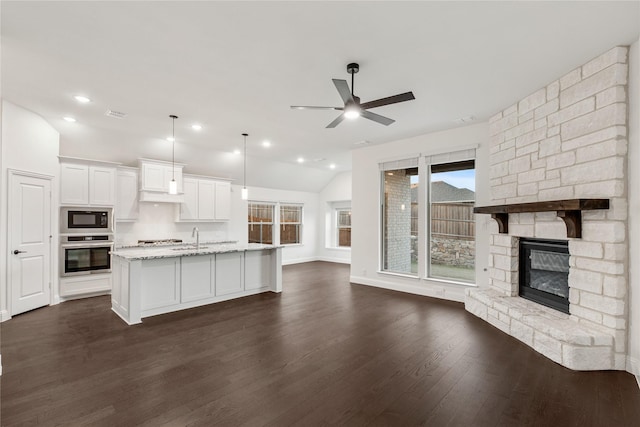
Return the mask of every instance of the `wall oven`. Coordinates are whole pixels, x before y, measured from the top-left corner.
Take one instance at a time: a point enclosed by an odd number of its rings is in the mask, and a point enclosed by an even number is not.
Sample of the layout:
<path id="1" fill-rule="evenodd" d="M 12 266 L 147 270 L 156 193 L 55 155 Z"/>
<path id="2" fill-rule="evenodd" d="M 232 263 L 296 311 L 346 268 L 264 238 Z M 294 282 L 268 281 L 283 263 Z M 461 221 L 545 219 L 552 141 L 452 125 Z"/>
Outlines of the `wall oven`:
<path id="1" fill-rule="evenodd" d="M 100 233 L 105 234 L 109 234 L 113 233 L 113 212 L 112 208 L 98 208 L 76 207 L 62 207 L 60 214 L 60 230 L 61 234 L 95 234 Z"/>
<path id="2" fill-rule="evenodd" d="M 110 273 L 111 271 L 111 257 L 110 253 L 113 249 L 113 241 L 111 235 L 70 235 L 61 237 L 60 264 L 60 275 L 64 277 L 69 276 Z"/>

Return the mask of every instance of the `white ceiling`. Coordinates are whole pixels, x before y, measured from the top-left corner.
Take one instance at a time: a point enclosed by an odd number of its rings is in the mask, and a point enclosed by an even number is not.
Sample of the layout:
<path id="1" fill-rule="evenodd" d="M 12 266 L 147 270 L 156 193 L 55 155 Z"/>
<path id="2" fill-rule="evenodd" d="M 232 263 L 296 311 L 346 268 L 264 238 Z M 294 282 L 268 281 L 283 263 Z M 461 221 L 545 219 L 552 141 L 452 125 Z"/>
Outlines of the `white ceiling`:
<path id="1" fill-rule="evenodd" d="M 454 120 L 471 115 L 481 121 L 613 46 L 639 40 L 639 2 L 395 2 L 15 2 L 2 1 L 2 95 L 6 99 L 40 114 L 61 133 L 61 154 L 133 163 L 137 157 L 171 159 L 171 145 L 164 138 L 171 133 L 170 113 L 181 117 L 176 121 L 176 161 L 187 163 L 191 172 L 241 179 L 241 159 L 228 153 L 242 146 L 241 133 L 248 132 L 249 184 L 318 192 L 336 172 L 350 170 L 350 152 L 360 140 L 382 143 L 457 126 Z M 342 105 L 331 78 L 348 79 L 346 63 L 360 62 L 354 91 L 364 102 L 412 90 L 416 100 L 372 110 L 397 121 L 388 127 L 363 119 L 342 122 L 335 130 L 324 127 L 338 115 L 336 111 L 291 111 L 289 105 Z M 108 108 L 129 114 L 122 121 L 103 115 Z M 71 97 L 84 93 L 93 101 L 81 106 Z M 205 126 L 198 134 L 189 128 L 195 121 Z M 78 118 L 74 125 L 61 120 L 66 114 Z M 299 155 L 311 160 L 301 166 L 295 163 Z M 274 144 L 267 150 L 259 144 L 266 138 Z M 338 164 L 334 172 L 327 168 L 331 162 Z"/>

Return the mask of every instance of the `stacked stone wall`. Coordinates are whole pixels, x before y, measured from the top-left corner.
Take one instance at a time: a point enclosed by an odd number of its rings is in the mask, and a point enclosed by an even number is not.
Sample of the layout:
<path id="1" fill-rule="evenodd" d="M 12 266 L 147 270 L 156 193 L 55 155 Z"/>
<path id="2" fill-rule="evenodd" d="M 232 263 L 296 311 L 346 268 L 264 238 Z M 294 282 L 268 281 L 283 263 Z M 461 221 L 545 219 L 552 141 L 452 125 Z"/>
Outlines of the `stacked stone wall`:
<path id="1" fill-rule="evenodd" d="M 628 267 L 626 162 L 627 146 L 627 99 L 628 47 L 616 47 L 528 96 L 490 119 L 490 168 L 492 204 L 508 204 L 581 198 L 605 198 L 610 200 L 610 210 L 582 211 L 582 238 L 567 238 L 565 224 L 552 212 L 511 214 L 509 218 L 509 234 L 498 234 L 495 223 L 491 238 L 489 260 L 491 288 L 505 297 L 518 296 L 518 251 L 519 237 L 569 240 L 570 263 L 569 284 L 570 319 L 592 330 L 604 331 L 613 337 L 613 355 L 596 366 L 602 369 L 624 369 L 626 348 Z M 493 310 L 497 316 L 486 315 L 486 320 L 515 336 L 522 335 L 520 330 L 513 331 L 513 324 L 518 322 L 499 310 Z M 561 339 L 553 337 L 535 348 L 556 360 L 562 360 Z"/>

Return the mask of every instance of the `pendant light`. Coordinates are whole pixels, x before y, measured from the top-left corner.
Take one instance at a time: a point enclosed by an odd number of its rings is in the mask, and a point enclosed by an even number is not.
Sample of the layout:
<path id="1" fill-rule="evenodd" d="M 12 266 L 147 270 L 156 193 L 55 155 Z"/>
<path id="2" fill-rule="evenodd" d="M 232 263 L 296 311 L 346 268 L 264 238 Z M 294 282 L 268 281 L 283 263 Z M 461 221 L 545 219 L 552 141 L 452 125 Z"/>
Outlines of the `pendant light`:
<path id="1" fill-rule="evenodd" d="M 244 200 L 248 200 L 248 191 L 246 187 L 246 139 L 248 135 L 247 133 L 243 133 L 242 135 L 244 138 L 244 151 L 243 178 L 243 187 L 241 191 L 241 199 Z"/>
<path id="2" fill-rule="evenodd" d="M 169 194 L 173 195 L 177 194 L 177 183 L 175 179 L 175 121 L 178 117 L 175 115 L 168 116 L 172 119 L 172 179 L 169 184 Z"/>

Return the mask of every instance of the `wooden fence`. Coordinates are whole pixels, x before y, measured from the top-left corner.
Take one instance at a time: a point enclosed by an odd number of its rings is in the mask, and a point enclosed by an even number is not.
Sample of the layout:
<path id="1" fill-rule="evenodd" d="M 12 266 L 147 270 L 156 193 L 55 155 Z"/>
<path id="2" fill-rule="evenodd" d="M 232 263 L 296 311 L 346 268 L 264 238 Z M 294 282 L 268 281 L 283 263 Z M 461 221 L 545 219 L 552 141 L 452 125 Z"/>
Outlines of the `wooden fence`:
<path id="1" fill-rule="evenodd" d="M 442 203 L 433 203 L 431 206 L 431 234 L 436 235 L 454 237 L 473 238 L 475 235 L 475 221 L 473 211 L 474 202 L 444 202 Z M 412 235 L 417 235 L 418 225 L 418 208 L 417 204 L 412 204 L 411 223 L 411 231 Z"/>

